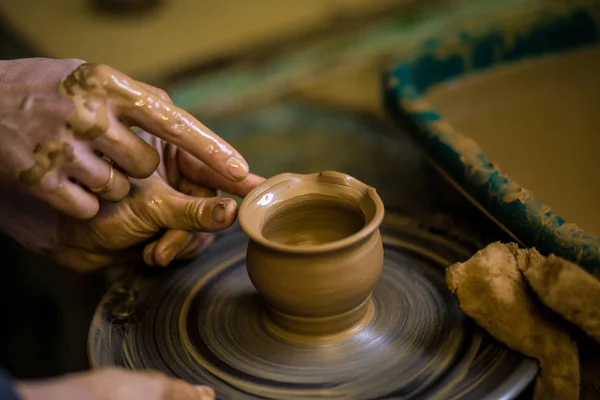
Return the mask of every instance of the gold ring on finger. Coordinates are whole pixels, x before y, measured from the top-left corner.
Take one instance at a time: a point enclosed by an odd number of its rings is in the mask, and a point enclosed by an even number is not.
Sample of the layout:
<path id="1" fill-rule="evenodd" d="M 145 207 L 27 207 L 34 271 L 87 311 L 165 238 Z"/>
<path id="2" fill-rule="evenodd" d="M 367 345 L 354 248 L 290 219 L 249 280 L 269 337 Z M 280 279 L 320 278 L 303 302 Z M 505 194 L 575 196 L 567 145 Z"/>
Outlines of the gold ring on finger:
<path id="1" fill-rule="evenodd" d="M 110 173 L 109 171 L 109 176 L 108 180 L 103 186 L 96 188 L 89 188 L 93 193 L 98 194 L 103 194 L 111 190 L 114 183 L 115 175 L 113 167 L 109 167 Z"/>

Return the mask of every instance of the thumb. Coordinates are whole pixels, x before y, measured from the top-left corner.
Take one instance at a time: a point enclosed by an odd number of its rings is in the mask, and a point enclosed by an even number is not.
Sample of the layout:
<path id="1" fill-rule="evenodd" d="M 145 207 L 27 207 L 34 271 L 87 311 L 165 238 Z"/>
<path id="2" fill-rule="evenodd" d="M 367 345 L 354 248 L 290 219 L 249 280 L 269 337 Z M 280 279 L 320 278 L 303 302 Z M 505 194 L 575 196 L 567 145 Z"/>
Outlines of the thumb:
<path id="1" fill-rule="evenodd" d="M 160 215 L 158 216 L 163 228 L 190 231 L 215 232 L 225 229 L 233 224 L 237 215 L 237 204 L 234 199 L 217 197 L 207 198 L 200 198 L 184 195 L 180 195 L 169 199 L 167 206 L 159 210 Z"/>

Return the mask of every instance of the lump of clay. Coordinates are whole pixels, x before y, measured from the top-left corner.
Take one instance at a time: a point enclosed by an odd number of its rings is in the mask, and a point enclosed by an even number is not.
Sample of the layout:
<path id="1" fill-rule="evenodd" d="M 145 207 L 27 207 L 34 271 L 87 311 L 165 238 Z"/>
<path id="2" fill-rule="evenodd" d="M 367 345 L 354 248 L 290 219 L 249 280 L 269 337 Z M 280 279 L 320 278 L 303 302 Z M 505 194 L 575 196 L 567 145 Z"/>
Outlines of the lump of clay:
<path id="1" fill-rule="evenodd" d="M 563 328 L 556 322 L 556 318 L 538 301 L 527 285 L 518 266 L 517 257 L 519 250 L 516 244 L 493 243 L 478 252 L 468 261 L 452 265 L 446 272 L 446 283 L 450 289 L 457 296 L 462 310 L 494 337 L 512 349 L 539 361 L 541 369 L 536 382 L 534 400 L 575 400 L 579 398 L 579 386 L 580 380 L 577 344 Z"/>
<path id="2" fill-rule="evenodd" d="M 579 327 L 589 336 L 600 343 L 600 281 L 577 265 L 554 255 L 546 257 L 542 255 L 535 249 L 518 249 L 517 255 L 519 268 L 522 272 L 527 282 L 544 304 L 558 313 L 566 319 Z"/>

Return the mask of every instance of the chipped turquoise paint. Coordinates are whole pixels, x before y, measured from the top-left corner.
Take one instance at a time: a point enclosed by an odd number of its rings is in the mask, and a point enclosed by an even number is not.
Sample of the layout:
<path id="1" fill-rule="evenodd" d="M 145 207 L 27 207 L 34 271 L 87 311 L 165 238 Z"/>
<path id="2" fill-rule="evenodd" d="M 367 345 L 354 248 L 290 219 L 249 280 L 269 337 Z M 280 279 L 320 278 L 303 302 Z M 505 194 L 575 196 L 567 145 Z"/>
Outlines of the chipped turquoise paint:
<path id="1" fill-rule="evenodd" d="M 483 153 L 472 157 L 461 157 L 460 151 L 444 139 L 448 134 L 438 131 L 434 123 L 444 120 L 434 109 L 429 108 L 422 95 L 430 87 L 444 81 L 498 64 L 512 62 L 531 56 L 553 53 L 599 43 L 599 29 L 592 15 L 600 15 L 600 2 L 572 7 L 567 10 L 548 10 L 535 16 L 529 26 L 519 29 L 519 34 L 508 43 L 502 27 L 482 33 L 461 32 L 451 37 L 442 37 L 426 40 L 419 54 L 394 66 L 384 77 L 385 102 L 388 111 L 399 125 L 407 130 L 431 158 L 442 168 L 474 199 L 527 246 L 535 247 L 545 254 L 553 253 L 578 263 L 592 273 L 600 274 L 600 239 L 572 226 L 534 198 L 521 201 L 506 202 L 504 197 L 516 194 L 520 187 L 491 163 Z M 457 39 L 464 45 L 460 52 L 450 50 L 456 47 Z M 456 138 L 460 133 L 451 132 Z"/>

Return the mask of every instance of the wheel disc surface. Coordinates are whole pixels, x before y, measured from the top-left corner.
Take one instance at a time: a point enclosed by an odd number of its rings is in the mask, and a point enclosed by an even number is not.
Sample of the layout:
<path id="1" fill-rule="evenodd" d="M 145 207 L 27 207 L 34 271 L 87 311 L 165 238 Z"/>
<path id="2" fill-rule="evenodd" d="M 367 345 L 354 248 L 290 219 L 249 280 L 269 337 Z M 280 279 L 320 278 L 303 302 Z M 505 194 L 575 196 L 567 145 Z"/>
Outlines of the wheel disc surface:
<path id="1" fill-rule="evenodd" d="M 403 223 L 403 218 L 387 217 L 381 229 L 385 250 L 384 270 L 373 294 L 374 318 L 366 328 L 354 335 L 327 342 L 296 343 L 284 340 L 271 329 L 265 306 L 248 278 L 244 264 L 247 238 L 236 225 L 219 235 L 214 244 L 199 258 L 188 264 L 158 272 L 146 270 L 118 281 L 106 295 L 98 308 L 90 329 L 89 356 L 93 367 L 117 365 L 133 369 L 155 369 L 196 384 L 212 385 L 219 398 L 244 399 L 264 398 L 383 399 L 514 399 L 536 375 L 537 363 L 511 351 L 492 339 L 463 314 L 444 282 L 444 268 L 454 262 L 466 260 L 476 249 Z"/>

